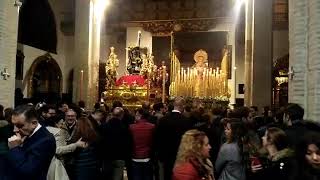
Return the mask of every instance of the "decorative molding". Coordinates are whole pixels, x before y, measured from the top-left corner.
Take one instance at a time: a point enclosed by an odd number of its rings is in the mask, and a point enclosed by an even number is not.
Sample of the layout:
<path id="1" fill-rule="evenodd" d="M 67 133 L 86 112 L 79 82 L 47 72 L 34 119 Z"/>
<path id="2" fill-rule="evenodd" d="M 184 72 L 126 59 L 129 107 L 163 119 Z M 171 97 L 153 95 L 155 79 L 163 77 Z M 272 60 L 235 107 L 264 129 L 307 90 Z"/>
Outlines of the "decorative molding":
<path id="1" fill-rule="evenodd" d="M 203 31 L 207 31 L 215 27 L 217 23 L 217 19 L 191 19 L 189 20 L 178 20 L 158 21 L 150 21 L 142 22 L 140 23 L 145 31 L 151 32 L 153 36 L 170 36 L 171 32 L 190 32 Z"/>
<path id="2" fill-rule="evenodd" d="M 158 0 L 154 1 L 136 0 L 135 1 L 129 0 L 122 0 L 124 1 L 117 0 L 113 5 L 108 12 L 108 23 L 126 22 L 135 21 L 144 21 L 159 20 L 168 21 L 174 19 L 184 19 L 201 18 L 205 18 L 232 17 L 230 12 L 232 11 L 233 5 L 230 0 L 187 0 Z"/>

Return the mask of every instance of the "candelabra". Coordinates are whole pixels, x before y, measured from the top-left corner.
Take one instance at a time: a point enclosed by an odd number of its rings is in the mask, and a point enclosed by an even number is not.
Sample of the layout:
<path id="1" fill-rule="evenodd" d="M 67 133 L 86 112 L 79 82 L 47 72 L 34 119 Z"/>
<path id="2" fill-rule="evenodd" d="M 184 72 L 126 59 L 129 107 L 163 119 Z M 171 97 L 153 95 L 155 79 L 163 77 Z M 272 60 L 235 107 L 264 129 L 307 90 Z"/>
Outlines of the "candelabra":
<path id="1" fill-rule="evenodd" d="M 171 76 L 170 95 L 174 97 L 180 96 L 187 97 L 200 98 L 207 99 L 205 98 L 220 99 L 228 99 L 230 96 L 230 92 L 228 86 L 228 80 L 227 73 L 219 68 L 220 67 L 214 68 L 209 67 L 205 68 L 193 67 L 180 67 L 180 63 L 178 59 L 174 56 L 172 60 L 173 67 L 171 67 L 171 72 L 172 72 Z"/>

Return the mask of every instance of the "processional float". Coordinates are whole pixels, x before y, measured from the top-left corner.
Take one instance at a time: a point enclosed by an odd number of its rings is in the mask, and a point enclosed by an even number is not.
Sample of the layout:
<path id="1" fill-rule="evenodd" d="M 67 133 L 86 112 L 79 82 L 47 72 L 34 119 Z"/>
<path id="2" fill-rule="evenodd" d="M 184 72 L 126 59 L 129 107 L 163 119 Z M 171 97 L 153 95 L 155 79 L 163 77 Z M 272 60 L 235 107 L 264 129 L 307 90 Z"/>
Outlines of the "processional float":
<path id="1" fill-rule="evenodd" d="M 168 75 L 164 61 L 161 66 L 156 66 L 153 59 L 154 57 L 150 54 L 148 48 L 140 48 L 140 37 L 138 37 L 139 41 L 138 46 L 132 47 L 127 47 L 128 57 L 128 61 L 126 64 L 126 73 L 122 75 L 118 79 L 118 73 L 117 69 L 119 66 L 119 61 L 115 52 L 115 48 L 111 47 L 109 57 L 106 62 L 106 83 L 105 90 L 102 94 L 102 99 L 106 105 L 110 105 L 116 100 L 121 102 L 128 108 L 135 108 L 140 106 L 145 101 L 155 102 L 156 101 L 160 101 L 164 102 L 166 97 L 165 86 L 166 82 L 168 79 Z"/>
<path id="2" fill-rule="evenodd" d="M 171 67 L 171 73 L 170 96 L 173 97 L 181 96 L 185 97 L 201 99 L 209 99 L 223 101 L 228 101 L 230 97 L 230 91 L 228 85 L 228 50 L 226 49 L 223 50 L 223 57 L 221 63 L 221 67 L 209 67 L 208 62 L 208 55 L 206 51 L 200 49 L 194 54 L 194 58 L 195 64 L 191 67 L 182 67 L 180 62 L 176 55 L 172 52 Z"/>

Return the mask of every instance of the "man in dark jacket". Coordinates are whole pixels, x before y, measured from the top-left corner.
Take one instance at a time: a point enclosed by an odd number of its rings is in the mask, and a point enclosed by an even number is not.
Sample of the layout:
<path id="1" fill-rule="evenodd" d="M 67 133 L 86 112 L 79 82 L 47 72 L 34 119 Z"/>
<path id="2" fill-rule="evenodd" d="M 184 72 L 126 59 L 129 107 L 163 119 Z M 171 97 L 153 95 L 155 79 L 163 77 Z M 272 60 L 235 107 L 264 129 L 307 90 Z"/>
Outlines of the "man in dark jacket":
<path id="1" fill-rule="evenodd" d="M 102 141 L 103 147 L 103 170 L 104 178 L 112 180 L 115 179 L 121 179 L 123 176 L 123 172 L 125 164 L 125 160 L 129 158 L 130 148 L 131 147 L 129 131 L 128 128 L 124 122 L 122 122 L 124 111 L 121 107 L 117 107 L 113 109 L 112 117 L 107 123 L 102 125 L 101 130 Z"/>
<path id="2" fill-rule="evenodd" d="M 172 170 L 174 165 L 178 149 L 182 136 L 187 130 L 191 129 L 193 125 L 191 121 L 183 116 L 182 114 L 184 110 L 185 101 L 182 97 L 177 97 L 174 102 L 174 109 L 168 114 L 159 120 L 159 124 L 156 130 L 156 148 L 158 155 L 159 161 L 163 164 L 164 174 L 164 180 L 171 179 L 172 174 Z"/>
<path id="3" fill-rule="evenodd" d="M 294 148 L 304 135 L 307 131 L 307 129 L 305 123 L 304 121 L 303 123 L 304 110 L 302 107 L 297 104 L 289 104 L 286 108 L 284 112 L 284 118 L 283 120 L 286 126 L 285 131 L 288 138 L 289 146 L 293 148 Z"/>
<path id="4" fill-rule="evenodd" d="M 56 147 L 56 143 L 54 138 L 52 134 L 44 127 L 43 127 L 38 123 L 36 110 L 30 106 L 24 105 L 22 106 L 18 106 L 13 112 L 12 118 L 12 122 L 14 126 L 14 131 L 15 135 L 8 139 L 9 151 L 7 157 L 6 175 L 6 179 L 11 180 L 23 179 L 42 180 L 46 180 L 48 169 L 52 159 L 55 153 Z"/>

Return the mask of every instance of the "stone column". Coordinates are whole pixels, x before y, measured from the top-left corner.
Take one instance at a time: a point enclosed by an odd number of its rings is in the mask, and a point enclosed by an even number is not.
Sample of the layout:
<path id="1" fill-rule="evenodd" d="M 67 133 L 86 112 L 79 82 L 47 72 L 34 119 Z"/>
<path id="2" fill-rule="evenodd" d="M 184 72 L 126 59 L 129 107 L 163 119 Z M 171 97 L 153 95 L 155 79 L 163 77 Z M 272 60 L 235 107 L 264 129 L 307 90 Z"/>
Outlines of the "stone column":
<path id="1" fill-rule="evenodd" d="M 253 23 L 253 0 L 248 0 L 246 4 L 246 10 L 245 17 L 246 15 L 245 22 L 245 89 L 244 102 L 246 106 L 251 106 L 252 104 L 252 78 L 252 58 L 253 52 L 252 54 L 253 46 Z"/>
<path id="2" fill-rule="evenodd" d="M 320 0 L 308 0 L 309 15 L 308 44 L 308 60 L 307 64 L 308 68 L 307 80 L 308 83 L 307 88 L 308 103 L 306 104 L 307 108 L 305 112 L 306 112 L 306 118 L 312 120 L 320 121 L 319 116 L 320 118 Z"/>
<path id="3" fill-rule="evenodd" d="M 289 102 L 300 104 L 305 110 L 305 119 L 319 121 L 318 117 L 320 116 L 320 48 L 319 44 L 320 32 L 320 1 L 316 0 L 289 0 L 289 32 L 290 54 L 289 66 L 291 70 L 290 74 L 289 89 Z"/>
<path id="4" fill-rule="evenodd" d="M 247 0 L 246 21 L 246 52 L 245 67 L 246 69 L 245 74 L 246 78 L 245 85 L 245 105 L 249 106 L 254 105 L 259 106 L 257 107 L 269 106 L 271 105 L 272 95 L 272 1 L 263 1 Z"/>
<path id="5" fill-rule="evenodd" d="M 290 69 L 294 70 L 294 78 L 292 73 L 289 78 L 289 102 L 297 103 L 306 108 L 306 98 L 307 84 L 306 80 L 307 64 L 306 62 L 307 60 L 308 32 L 308 19 L 307 0 L 290 0 L 289 3 L 289 48 L 290 60 L 289 65 Z"/>
<path id="6" fill-rule="evenodd" d="M 97 7 L 96 0 L 76 0 L 75 40 L 75 60 L 74 83 L 74 101 L 84 100 L 86 103 L 88 108 L 92 108 L 94 104 L 98 99 L 98 80 L 99 70 L 100 46 L 100 30 L 101 20 L 96 11 Z"/>
<path id="7" fill-rule="evenodd" d="M 1 89 L 0 98 L 0 103 L 5 107 L 13 107 L 14 105 L 15 78 L 16 53 L 17 48 L 18 18 L 18 7 L 14 6 L 14 0 L 1 0 L 0 3 L 0 72 L 4 72 L 5 67 L 7 72 L 11 75 L 5 79 L 4 76 L 0 75 L 0 85 Z"/>

